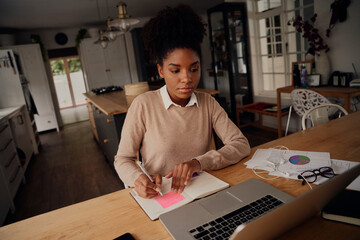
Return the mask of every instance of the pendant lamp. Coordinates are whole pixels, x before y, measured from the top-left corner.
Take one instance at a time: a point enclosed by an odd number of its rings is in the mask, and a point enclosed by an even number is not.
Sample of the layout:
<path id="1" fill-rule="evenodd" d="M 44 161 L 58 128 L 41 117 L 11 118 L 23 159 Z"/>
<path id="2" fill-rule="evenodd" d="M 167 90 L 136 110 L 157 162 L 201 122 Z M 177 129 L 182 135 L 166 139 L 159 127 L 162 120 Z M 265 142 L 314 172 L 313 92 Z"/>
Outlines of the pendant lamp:
<path id="1" fill-rule="evenodd" d="M 117 6 L 118 10 L 118 17 L 115 19 L 110 21 L 109 26 L 111 27 L 120 28 L 121 30 L 121 31 L 125 32 L 129 31 L 130 27 L 140 22 L 140 20 L 132 18 L 127 13 L 127 5 L 122 1 L 120 1 Z"/>
<path id="2" fill-rule="evenodd" d="M 109 17 L 108 16 L 107 23 L 107 30 L 102 34 L 107 38 L 108 38 L 109 41 L 114 41 L 116 38 L 118 36 L 122 34 L 123 34 L 125 33 L 121 31 L 116 28 L 110 26 L 110 21 L 113 20 Z"/>
<path id="3" fill-rule="evenodd" d="M 99 39 L 93 43 L 98 44 L 99 44 L 103 47 L 101 48 L 106 48 L 108 44 L 109 40 L 106 36 L 102 35 L 104 34 L 104 31 L 103 30 L 99 30 Z"/>

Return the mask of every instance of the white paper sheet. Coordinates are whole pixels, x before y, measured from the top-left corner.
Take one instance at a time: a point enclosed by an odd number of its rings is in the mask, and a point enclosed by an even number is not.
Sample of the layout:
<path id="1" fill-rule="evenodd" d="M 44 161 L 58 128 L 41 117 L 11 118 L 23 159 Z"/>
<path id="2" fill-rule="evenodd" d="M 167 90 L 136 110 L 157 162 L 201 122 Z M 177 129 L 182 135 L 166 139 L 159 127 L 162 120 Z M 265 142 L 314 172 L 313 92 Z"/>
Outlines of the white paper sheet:
<path id="1" fill-rule="evenodd" d="M 322 167 L 331 167 L 330 153 L 326 152 L 315 152 L 305 151 L 287 150 L 283 150 L 270 148 L 268 149 L 258 149 L 255 153 L 252 159 L 245 163 L 247 166 L 247 168 L 252 168 L 264 170 L 269 171 L 269 175 L 275 176 L 286 177 L 294 179 L 297 179 L 298 174 L 304 171 L 309 170 L 316 169 Z M 303 156 L 309 158 L 309 162 L 305 164 L 299 164 L 299 165 L 291 163 L 289 159 L 294 156 Z"/>
<path id="2" fill-rule="evenodd" d="M 344 160 L 330 159 L 330 153 L 326 152 L 312 152 L 288 150 L 283 150 L 271 148 L 267 149 L 257 149 L 252 158 L 244 164 L 249 168 L 268 171 L 268 174 L 272 176 L 283 177 L 298 180 L 297 175 L 303 171 L 315 169 L 328 166 L 333 168 L 335 174 L 340 174 L 360 163 L 356 162 L 348 161 Z M 295 165 L 290 163 L 289 160 L 290 156 L 300 155 L 310 157 L 310 161 L 308 164 L 300 165 Z M 346 188 L 353 190 L 360 191 L 360 175 Z M 324 182 L 329 179 L 318 175 L 315 184 L 320 184 Z"/>

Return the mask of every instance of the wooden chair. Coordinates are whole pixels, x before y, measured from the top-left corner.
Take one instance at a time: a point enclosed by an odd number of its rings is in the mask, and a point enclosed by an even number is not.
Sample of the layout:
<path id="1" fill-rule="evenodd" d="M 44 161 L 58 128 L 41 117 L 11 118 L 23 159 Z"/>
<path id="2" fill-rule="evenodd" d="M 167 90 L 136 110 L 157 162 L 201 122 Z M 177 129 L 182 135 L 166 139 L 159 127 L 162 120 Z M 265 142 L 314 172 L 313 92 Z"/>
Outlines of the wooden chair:
<path id="1" fill-rule="evenodd" d="M 132 96 L 136 96 L 142 93 L 146 92 L 150 90 L 148 82 L 137 82 L 139 83 L 126 84 L 124 87 L 125 95 Z"/>
<path id="2" fill-rule="evenodd" d="M 305 112 L 303 116 L 302 117 L 302 129 L 305 130 L 306 128 L 306 121 L 308 118 L 311 122 L 312 126 L 314 126 L 323 123 L 328 122 L 330 116 L 333 116 L 339 112 L 338 118 L 339 116 L 339 119 L 342 115 L 348 115 L 348 113 L 342 106 L 335 104 L 321 104 L 323 105 L 316 106 Z"/>

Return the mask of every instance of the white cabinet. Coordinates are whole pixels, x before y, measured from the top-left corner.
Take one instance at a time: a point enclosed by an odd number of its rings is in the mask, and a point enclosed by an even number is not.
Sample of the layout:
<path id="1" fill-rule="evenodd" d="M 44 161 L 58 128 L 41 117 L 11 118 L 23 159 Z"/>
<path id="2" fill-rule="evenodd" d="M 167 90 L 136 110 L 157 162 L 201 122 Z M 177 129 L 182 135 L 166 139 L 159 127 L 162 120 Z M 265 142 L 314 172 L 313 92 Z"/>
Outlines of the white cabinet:
<path id="1" fill-rule="evenodd" d="M 82 41 L 80 45 L 80 55 L 84 74 L 87 88 L 87 91 L 96 88 L 113 85 L 119 86 L 123 86 L 126 84 L 131 83 L 130 71 L 128 57 L 129 49 L 125 49 L 125 42 L 123 36 L 119 36 L 115 41 L 109 43 L 107 47 L 104 49 L 98 44 L 93 43 L 98 39 L 94 38 L 87 38 Z"/>
<path id="2" fill-rule="evenodd" d="M 31 127 L 31 123 L 29 123 L 29 119 L 27 118 L 25 106 L 21 106 L 17 111 L 12 114 L 8 116 L 10 127 L 15 145 L 18 151 L 18 155 L 24 172 L 25 172 L 32 156 L 33 155 L 32 140 L 30 137 L 29 133 Z"/>
<path id="3" fill-rule="evenodd" d="M 15 206 L 13 200 L 19 187 L 21 182 L 24 178 L 23 170 L 20 162 L 18 156 L 14 139 L 12 135 L 11 129 L 8 117 L 3 117 L 0 121 L 0 194 L 0 225 L 2 225 L 4 221 L 10 207 L 15 212 Z"/>
<path id="4" fill-rule="evenodd" d="M 0 226 L 2 225 L 6 218 L 8 212 L 11 206 L 11 200 L 8 194 L 7 186 L 6 185 L 5 178 L 0 170 Z"/>
<path id="5" fill-rule="evenodd" d="M 20 45 L 1 47 L 3 48 L 12 49 L 19 56 L 21 65 L 23 70 L 23 74 L 26 78 L 29 83 L 28 85 L 34 100 L 38 113 L 34 115 L 37 127 L 38 132 L 54 129 L 59 130 L 58 122 L 56 117 L 55 108 L 51 95 L 49 84 L 49 80 L 46 73 L 44 62 L 42 57 L 40 48 L 38 44 L 28 44 L 26 45 Z"/>
<path id="6" fill-rule="evenodd" d="M 30 138 L 31 145 L 32 147 L 26 152 L 29 153 L 31 150 L 31 154 L 25 154 L 29 157 L 33 152 L 37 155 L 40 141 L 37 131 L 37 127 L 33 116 L 25 107 L 26 102 L 24 93 L 23 89 L 28 85 L 22 85 L 20 78 L 19 69 L 16 63 L 15 59 L 15 55 L 11 49 L 7 49 L 5 50 L 0 50 L 0 59 L 10 62 L 10 58 L 14 67 L 7 66 L 7 63 L 5 67 L 2 61 L 0 63 L 2 66 L 0 69 L 0 78 L 1 80 L 0 95 L 0 114 L 3 115 L 5 111 L 1 111 L 4 109 L 20 108 L 19 113 L 24 121 L 24 124 L 20 127 L 27 128 L 27 139 L 22 137 L 26 135 L 19 136 L 19 142 L 23 142 L 28 140 Z"/>

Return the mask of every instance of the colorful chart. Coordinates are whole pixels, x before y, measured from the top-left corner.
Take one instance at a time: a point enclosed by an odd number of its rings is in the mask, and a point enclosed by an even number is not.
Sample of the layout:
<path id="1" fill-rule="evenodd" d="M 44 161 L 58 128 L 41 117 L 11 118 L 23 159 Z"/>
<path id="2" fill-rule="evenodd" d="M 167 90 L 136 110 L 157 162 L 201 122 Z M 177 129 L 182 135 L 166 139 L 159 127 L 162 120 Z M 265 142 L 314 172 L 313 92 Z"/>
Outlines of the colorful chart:
<path id="1" fill-rule="evenodd" d="M 309 163 L 310 162 L 310 158 L 306 156 L 300 155 L 294 155 L 289 158 L 289 162 L 295 165 L 305 165 Z"/>

